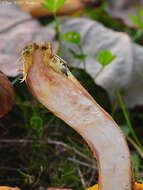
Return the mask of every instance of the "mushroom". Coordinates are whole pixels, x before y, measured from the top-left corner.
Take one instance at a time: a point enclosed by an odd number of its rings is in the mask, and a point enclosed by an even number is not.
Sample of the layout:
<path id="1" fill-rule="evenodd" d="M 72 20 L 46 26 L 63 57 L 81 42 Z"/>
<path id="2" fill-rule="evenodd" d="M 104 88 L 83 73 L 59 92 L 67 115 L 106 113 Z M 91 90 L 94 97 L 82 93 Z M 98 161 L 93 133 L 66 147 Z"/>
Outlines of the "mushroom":
<path id="1" fill-rule="evenodd" d="M 11 110 L 15 102 L 14 90 L 12 85 L 10 81 L 8 79 L 6 75 L 0 71 L 0 118 L 1 118 L 7 113 Z"/>
<path id="2" fill-rule="evenodd" d="M 99 174 L 98 186 L 92 187 L 88 189 L 111 190 L 131 190 L 135 189 L 131 158 L 128 146 L 124 136 L 122 132 L 118 126 L 109 114 L 100 107 L 97 103 L 89 94 L 78 81 L 71 73 L 67 67 L 67 63 L 59 57 L 52 52 L 51 44 L 43 43 L 39 45 L 33 44 L 28 45 L 22 52 L 23 64 L 23 81 L 25 80 L 30 90 L 35 98 L 49 110 L 79 133 L 87 143 L 93 152 L 98 162 Z M 137 185 L 141 185 L 135 183 Z"/>

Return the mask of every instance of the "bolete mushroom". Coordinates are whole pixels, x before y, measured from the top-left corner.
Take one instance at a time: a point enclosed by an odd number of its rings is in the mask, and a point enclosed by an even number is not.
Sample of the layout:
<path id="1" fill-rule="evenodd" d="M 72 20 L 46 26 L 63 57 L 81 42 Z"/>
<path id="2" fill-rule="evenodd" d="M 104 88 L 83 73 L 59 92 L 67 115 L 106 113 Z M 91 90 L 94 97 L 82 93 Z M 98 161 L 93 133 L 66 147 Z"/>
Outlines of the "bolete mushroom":
<path id="1" fill-rule="evenodd" d="M 25 80 L 30 90 L 37 100 L 58 117 L 62 119 L 66 123 L 79 133 L 88 144 L 93 152 L 96 158 L 98 163 L 99 173 L 99 180 L 98 185 L 92 187 L 88 189 L 111 190 L 130 190 L 137 189 L 137 185 L 141 185 L 134 183 L 133 171 L 132 166 L 131 158 L 128 146 L 124 136 L 122 132 L 110 115 L 104 111 L 83 87 L 71 73 L 67 67 L 67 63 L 58 56 L 53 54 L 52 51 L 51 44 L 43 43 L 39 45 L 34 44 L 30 44 L 24 48 L 22 52 L 23 64 L 23 81 Z"/>
<path id="2" fill-rule="evenodd" d="M 8 79 L 6 75 L 0 71 L 0 118 L 4 117 L 4 115 L 8 113 L 12 108 L 15 102 L 15 99 L 13 86 L 9 80 Z M 0 186 L 0 190 L 21 190 L 17 187 L 12 187 L 4 186 Z"/>
<path id="3" fill-rule="evenodd" d="M 14 90 L 12 85 L 10 81 L 8 79 L 6 75 L 0 71 L 0 118 L 1 118 L 9 111 L 10 111 L 15 102 Z"/>

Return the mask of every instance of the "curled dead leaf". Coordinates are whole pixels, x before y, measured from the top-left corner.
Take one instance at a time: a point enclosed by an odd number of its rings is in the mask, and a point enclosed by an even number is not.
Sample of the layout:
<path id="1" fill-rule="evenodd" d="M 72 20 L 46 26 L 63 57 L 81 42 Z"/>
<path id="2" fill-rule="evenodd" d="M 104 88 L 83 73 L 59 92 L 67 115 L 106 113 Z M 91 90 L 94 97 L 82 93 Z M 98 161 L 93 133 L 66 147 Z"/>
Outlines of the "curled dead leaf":
<path id="1" fill-rule="evenodd" d="M 88 5 L 92 5 L 93 4 L 98 3 L 98 0 L 67 0 L 65 3 L 57 12 L 58 15 L 66 15 L 71 14 L 75 12 L 79 11 L 83 9 Z M 29 0 L 25 0 L 22 2 L 26 2 L 24 3 L 18 3 L 18 4 L 22 10 L 29 12 L 33 17 L 39 17 L 52 15 L 52 13 L 53 12 L 49 11 L 41 5 L 41 2 L 46 2 L 43 0 L 36 0 L 33 4 L 33 1 L 31 1 L 31 4 Z M 18 1 L 20 0 L 15 0 Z M 27 3 L 28 2 L 30 3 Z"/>
<path id="2" fill-rule="evenodd" d="M 14 92 L 13 87 L 11 83 L 8 79 L 6 75 L 4 75 L 1 71 L 0 73 L 0 118 L 4 116 L 8 111 L 10 111 L 15 101 L 14 94 Z M 1 190 L 1 187 L 0 189 Z"/>

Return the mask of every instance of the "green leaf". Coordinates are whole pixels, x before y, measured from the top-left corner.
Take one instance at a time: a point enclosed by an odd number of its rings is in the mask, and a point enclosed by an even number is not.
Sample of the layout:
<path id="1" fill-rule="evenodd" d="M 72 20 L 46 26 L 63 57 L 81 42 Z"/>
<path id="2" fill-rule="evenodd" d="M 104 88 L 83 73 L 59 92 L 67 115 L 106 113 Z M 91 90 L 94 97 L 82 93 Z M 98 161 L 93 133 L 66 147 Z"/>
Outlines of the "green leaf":
<path id="1" fill-rule="evenodd" d="M 107 50 L 105 50 L 101 51 L 98 55 L 98 59 L 99 63 L 103 66 L 105 66 L 111 63 L 116 57 L 115 55 L 111 55 L 113 54 L 111 53 Z"/>
<path id="2" fill-rule="evenodd" d="M 56 10 L 57 10 L 67 1 L 65 0 L 57 0 L 56 5 Z"/>
<path id="3" fill-rule="evenodd" d="M 126 125 L 121 125 L 120 127 L 126 137 L 129 135 L 130 131 L 129 127 Z"/>
<path id="4" fill-rule="evenodd" d="M 55 0 L 45 0 L 45 3 L 41 3 L 45 8 L 51 11 L 55 11 Z"/>
<path id="5" fill-rule="evenodd" d="M 85 54 L 78 54 L 74 51 L 71 49 L 69 50 L 75 59 L 78 59 L 83 60 L 89 55 Z"/>
<path id="6" fill-rule="evenodd" d="M 81 39 L 81 37 L 79 33 L 77 32 L 68 32 L 64 34 L 63 37 L 63 38 L 66 42 L 78 44 L 79 46 Z"/>
<path id="7" fill-rule="evenodd" d="M 140 159 L 138 155 L 134 153 L 133 155 L 132 153 L 132 157 L 133 165 L 135 173 L 137 173 L 139 169 L 140 165 Z"/>
<path id="8" fill-rule="evenodd" d="M 140 17 L 143 18 L 143 9 L 139 9 L 141 10 L 137 10 L 139 11 L 137 12 Z"/>
<path id="9" fill-rule="evenodd" d="M 41 129 L 43 125 L 43 121 L 40 117 L 36 116 L 33 116 L 30 121 L 30 124 L 33 129 Z"/>
<path id="10" fill-rule="evenodd" d="M 138 10 L 137 12 L 139 16 L 139 17 L 143 19 L 143 9 Z"/>
<path id="11" fill-rule="evenodd" d="M 46 2 L 41 4 L 47 9 L 53 12 L 55 12 L 67 1 L 65 0 L 46 0 L 44 1 Z"/>
<path id="12" fill-rule="evenodd" d="M 98 10 L 98 11 L 103 12 L 107 6 L 107 2 L 106 1 L 100 4 L 102 5 L 99 5 Z"/>
<path id="13" fill-rule="evenodd" d="M 137 28 L 143 29 L 143 24 L 141 20 L 137 17 L 134 15 L 129 15 L 130 19 L 139 27 Z"/>
<path id="14" fill-rule="evenodd" d="M 31 126 L 28 124 L 26 124 L 25 127 L 28 132 L 31 130 Z"/>

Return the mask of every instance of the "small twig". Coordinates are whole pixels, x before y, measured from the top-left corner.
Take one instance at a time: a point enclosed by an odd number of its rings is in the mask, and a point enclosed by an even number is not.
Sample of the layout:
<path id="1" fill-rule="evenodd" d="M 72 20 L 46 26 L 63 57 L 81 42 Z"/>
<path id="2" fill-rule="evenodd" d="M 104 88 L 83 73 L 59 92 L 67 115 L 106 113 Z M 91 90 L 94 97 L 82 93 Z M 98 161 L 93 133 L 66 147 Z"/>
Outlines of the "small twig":
<path id="1" fill-rule="evenodd" d="M 34 141 L 33 140 L 21 139 L 2 139 L 1 138 L 0 143 L 33 143 Z"/>
<path id="2" fill-rule="evenodd" d="M 97 169 L 92 169 L 92 174 L 88 184 L 88 188 L 89 187 L 91 186 L 93 181 L 95 178 L 95 174 L 97 173 Z M 93 165 L 96 165 L 96 163 L 94 159 L 93 160 Z"/>
<path id="3" fill-rule="evenodd" d="M 73 151 L 77 154 L 85 159 L 91 163 L 92 163 L 92 160 L 87 156 L 79 151 L 73 147 L 71 147 L 71 146 L 59 141 L 52 140 L 48 140 L 48 143 L 51 144 L 61 145 L 68 149 Z"/>
<path id="4" fill-rule="evenodd" d="M 78 167 L 78 172 L 80 177 L 83 188 L 86 189 L 87 187 L 82 173 L 80 169 Z"/>
<path id="5" fill-rule="evenodd" d="M 82 161 L 76 160 L 78 159 L 70 158 L 70 156 L 67 160 L 71 161 L 78 164 L 82 165 L 89 168 L 97 169 L 96 166 L 94 166 L 90 164 L 86 163 Z"/>
<path id="6" fill-rule="evenodd" d="M 99 74 L 103 71 L 104 67 L 101 67 L 94 77 L 92 78 L 95 80 Z"/>
<path id="7" fill-rule="evenodd" d="M 35 182 L 30 189 L 31 190 L 40 182 L 40 178 L 42 174 L 43 170 L 43 167 L 41 165 L 39 174 Z"/>
<path id="8" fill-rule="evenodd" d="M 10 168 L 6 167 L 0 167 L 0 170 L 4 170 L 13 171 L 17 171 L 17 168 L 13 168 L 9 167 Z"/>
<path id="9" fill-rule="evenodd" d="M 142 159 L 143 157 L 143 152 L 142 151 L 138 146 L 133 140 L 134 139 L 131 139 L 128 135 L 127 139 L 133 146 L 137 151 L 141 157 Z"/>
<path id="10" fill-rule="evenodd" d="M 64 143 L 60 141 L 57 141 L 48 139 L 47 141 L 40 141 L 42 140 L 37 141 L 38 143 L 47 144 L 45 143 L 52 144 L 65 147 L 66 148 L 69 150 L 71 150 L 77 154 L 78 155 L 82 157 L 88 161 L 88 162 L 92 163 L 92 160 L 87 156 L 79 151 L 73 147 L 71 147 L 71 146 Z M 23 144 L 33 143 L 34 141 L 35 140 L 21 139 L 2 139 L 1 138 L 0 143 L 11 143 L 9 144 L 18 143 L 23 143 L 21 144 L 25 143 Z"/>

